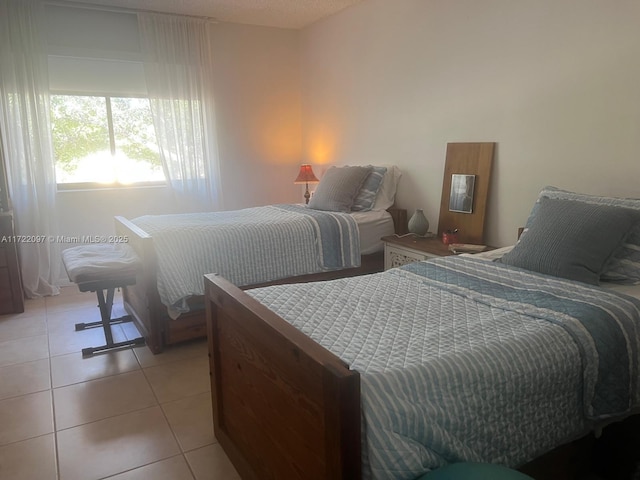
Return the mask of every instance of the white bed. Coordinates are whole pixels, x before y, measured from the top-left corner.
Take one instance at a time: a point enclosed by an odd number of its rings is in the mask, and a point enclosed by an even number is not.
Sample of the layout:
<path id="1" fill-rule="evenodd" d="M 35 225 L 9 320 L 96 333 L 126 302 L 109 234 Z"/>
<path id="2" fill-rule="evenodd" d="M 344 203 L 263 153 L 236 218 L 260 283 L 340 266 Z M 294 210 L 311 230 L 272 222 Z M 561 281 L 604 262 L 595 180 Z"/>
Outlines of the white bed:
<path id="1" fill-rule="evenodd" d="M 125 305 L 152 350 L 157 353 L 164 345 L 204 335 L 204 315 L 202 311 L 203 275 L 217 272 L 243 288 L 265 284 L 309 281 L 369 273 L 383 269 L 382 245 L 380 238 L 406 226 L 406 211 L 392 208 L 400 172 L 396 167 L 366 167 L 331 167 L 326 172 L 308 206 L 291 204 L 256 207 L 233 211 L 170 215 L 143 216 L 132 220 L 116 217 L 116 230 L 130 239 L 130 243 L 142 261 L 142 269 L 135 285 L 124 289 Z M 354 179 L 353 172 L 361 176 Z"/>

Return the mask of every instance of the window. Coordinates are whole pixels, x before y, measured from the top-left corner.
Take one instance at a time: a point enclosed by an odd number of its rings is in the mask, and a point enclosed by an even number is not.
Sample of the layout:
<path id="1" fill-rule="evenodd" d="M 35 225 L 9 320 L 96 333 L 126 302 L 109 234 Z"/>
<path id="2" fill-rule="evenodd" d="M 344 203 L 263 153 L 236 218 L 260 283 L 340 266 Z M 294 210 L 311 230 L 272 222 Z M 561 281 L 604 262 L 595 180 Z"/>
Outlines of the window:
<path id="1" fill-rule="evenodd" d="M 116 186 L 136 184 L 155 184 L 165 181 L 160 159 L 148 98 L 111 96 L 51 94 L 51 115 L 53 144 L 56 161 L 56 178 L 60 189 L 81 188 L 92 186 Z"/>

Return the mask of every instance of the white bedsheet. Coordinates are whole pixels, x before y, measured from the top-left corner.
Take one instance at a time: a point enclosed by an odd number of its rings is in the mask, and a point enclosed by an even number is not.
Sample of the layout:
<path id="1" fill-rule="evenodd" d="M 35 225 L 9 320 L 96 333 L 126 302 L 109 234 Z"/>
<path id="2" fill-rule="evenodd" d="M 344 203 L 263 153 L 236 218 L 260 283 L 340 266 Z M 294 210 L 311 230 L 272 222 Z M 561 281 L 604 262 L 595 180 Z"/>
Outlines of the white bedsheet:
<path id="1" fill-rule="evenodd" d="M 600 286 L 606 289 L 610 289 L 616 292 L 624 294 L 640 299 L 640 285 L 619 284 L 612 282 L 601 282 Z"/>
<path id="2" fill-rule="evenodd" d="M 358 224 L 360 235 L 360 251 L 361 255 L 365 255 L 370 254 L 384 250 L 384 245 L 380 237 L 394 234 L 395 230 L 393 220 L 389 212 L 383 210 L 378 211 L 358 212 L 351 212 L 351 214 Z"/>

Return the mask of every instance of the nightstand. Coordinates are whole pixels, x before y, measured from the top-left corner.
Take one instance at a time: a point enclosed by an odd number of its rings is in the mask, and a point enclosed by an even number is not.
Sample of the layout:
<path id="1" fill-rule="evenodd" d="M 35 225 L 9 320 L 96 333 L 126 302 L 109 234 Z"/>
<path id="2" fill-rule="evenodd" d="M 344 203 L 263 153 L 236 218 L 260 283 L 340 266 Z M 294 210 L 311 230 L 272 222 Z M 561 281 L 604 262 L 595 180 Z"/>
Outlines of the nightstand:
<path id="1" fill-rule="evenodd" d="M 431 258 L 453 255 L 453 253 L 448 249 L 448 245 L 444 244 L 439 237 L 421 237 L 410 235 L 401 237 L 393 236 L 387 236 L 380 238 L 384 243 L 384 269 L 402 266 L 406 264 Z"/>
<path id="2" fill-rule="evenodd" d="M 11 212 L 0 212 L 0 314 L 13 313 L 20 313 L 24 311 L 24 301 L 17 252 L 16 243 L 14 235 L 13 220 Z"/>

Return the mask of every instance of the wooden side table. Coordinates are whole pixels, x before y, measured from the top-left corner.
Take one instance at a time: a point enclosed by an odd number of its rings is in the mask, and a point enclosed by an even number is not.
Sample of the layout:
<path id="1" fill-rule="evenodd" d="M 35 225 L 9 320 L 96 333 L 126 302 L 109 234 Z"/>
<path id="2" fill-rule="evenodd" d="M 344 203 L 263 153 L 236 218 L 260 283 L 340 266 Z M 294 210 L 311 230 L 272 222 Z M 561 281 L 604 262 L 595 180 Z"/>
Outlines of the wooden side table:
<path id="1" fill-rule="evenodd" d="M 13 217 L 11 212 L 0 212 L 0 314 L 15 313 L 20 313 L 24 312 L 24 299 L 19 265 L 18 260 L 16 239 L 14 235 Z"/>
<path id="2" fill-rule="evenodd" d="M 406 264 L 431 258 L 453 255 L 454 253 L 449 250 L 447 245 L 443 243 L 439 237 L 421 237 L 410 235 L 400 237 L 392 235 L 380 238 L 384 243 L 384 269 L 398 267 Z"/>

